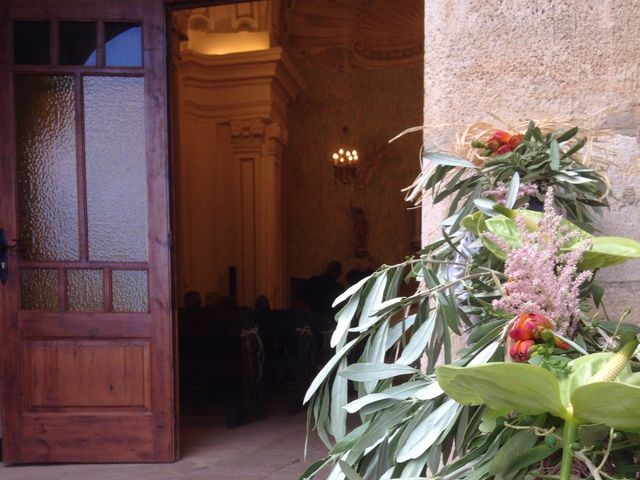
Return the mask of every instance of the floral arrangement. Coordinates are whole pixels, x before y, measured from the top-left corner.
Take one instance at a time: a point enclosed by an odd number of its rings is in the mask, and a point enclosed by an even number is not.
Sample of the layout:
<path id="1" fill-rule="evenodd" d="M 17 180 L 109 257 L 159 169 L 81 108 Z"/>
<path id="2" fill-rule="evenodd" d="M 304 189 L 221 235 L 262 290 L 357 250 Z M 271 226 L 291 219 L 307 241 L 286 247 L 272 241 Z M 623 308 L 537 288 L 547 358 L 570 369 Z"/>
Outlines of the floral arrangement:
<path id="1" fill-rule="evenodd" d="M 407 199 L 420 204 L 422 195 L 431 193 L 434 202 L 449 201 L 449 215 L 441 225 L 442 237 L 399 265 L 383 266 L 336 298 L 336 327 L 330 342 L 336 352 L 311 383 L 304 400 L 308 405 L 308 424 L 330 449 L 328 455 L 310 466 L 301 478 L 309 480 L 328 468 L 330 480 L 436 478 L 441 480 L 612 478 L 635 478 L 640 470 L 640 374 L 635 374 L 638 326 L 599 313 L 605 291 L 596 282 L 597 270 L 640 257 L 640 244 L 632 239 L 593 235 L 597 228 L 594 218 L 607 204 L 608 180 L 596 168 L 592 137 L 580 137 L 578 127 L 530 122 L 519 131 L 496 130 L 485 125 L 468 128 L 452 152 L 423 152 L 423 161 L 431 163 L 407 191 Z M 456 338 L 464 339 L 464 348 L 455 348 Z M 400 294 L 413 286 L 411 294 Z"/>

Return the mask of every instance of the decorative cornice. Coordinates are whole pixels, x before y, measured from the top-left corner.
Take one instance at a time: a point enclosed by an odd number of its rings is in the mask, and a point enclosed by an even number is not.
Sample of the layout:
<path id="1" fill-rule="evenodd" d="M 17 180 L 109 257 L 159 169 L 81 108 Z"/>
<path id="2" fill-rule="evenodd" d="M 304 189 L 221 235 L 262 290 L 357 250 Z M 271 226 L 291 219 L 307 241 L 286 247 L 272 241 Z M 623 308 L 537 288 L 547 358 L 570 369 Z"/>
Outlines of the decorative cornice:
<path id="1" fill-rule="evenodd" d="M 279 148 L 278 144 L 286 144 L 288 139 L 288 132 L 283 122 L 277 120 L 273 120 L 262 118 L 249 118 L 245 119 L 230 120 L 232 142 L 236 151 L 260 151 L 263 153 L 268 153 Z"/>
<path id="2" fill-rule="evenodd" d="M 297 95 L 304 85 L 302 77 L 285 51 L 280 47 L 267 50 L 215 56 L 211 56 L 188 52 L 179 59 L 176 66 L 182 104 L 186 115 L 200 119 L 223 120 L 257 117 L 274 118 L 286 118 L 286 105 Z"/>
<path id="3" fill-rule="evenodd" d="M 266 123 L 264 118 L 252 118 L 250 119 L 232 120 L 230 123 L 232 137 L 238 137 L 261 136 L 265 135 Z"/>
<path id="4" fill-rule="evenodd" d="M 223 55 L 205 55 L 190 51 L 183 52 L 176 65 L 186 86 L 190 86 L 210 88 L 216 84 L 251 82 L 262 79 L 272 80 L 280 86 L 287 102 L 294 98 L 304 86 L 305 82 L 287 52 L 280 47 L 276 47 L 266 50 Z"/>

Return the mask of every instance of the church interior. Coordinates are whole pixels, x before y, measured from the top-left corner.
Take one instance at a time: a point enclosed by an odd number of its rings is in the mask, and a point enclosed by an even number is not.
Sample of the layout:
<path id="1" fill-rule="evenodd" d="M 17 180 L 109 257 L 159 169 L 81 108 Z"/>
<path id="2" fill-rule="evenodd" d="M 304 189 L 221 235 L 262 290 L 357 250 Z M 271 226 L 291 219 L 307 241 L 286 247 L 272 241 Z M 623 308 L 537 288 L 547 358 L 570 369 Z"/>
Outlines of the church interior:
<path id="1" fill-rule="evenodd" d="M 409 209 L 401 189 L 409 185 L 420 169 L 419 154 L 423 136 L 416 132 L 389 143 L 400 131 L 422 124 L 424 19 L 423 3 L 412 0 L 394 2 L 333 0 L 291 1 L 264 0 L 173 10 L 170 25 L 170 125 L 173 162 L 173 222 L 175 282 L 180 348 L 180 403 L 184 418 L 211 418 L 233 427 L 275 411 L 299 412 L 303 392 L 316 371 L 330 355 L 329 339 L 333 323 L 332 299 L 344 289 L 384 263 L 396 263 L 416 251 L 420 243 L 420 210 Z"/>
<path id="2" fill-rule="evenodd" d="M 440 478 L 636 478 L 640 470 L 639 347 L 640 269 L 624 262 L 640 258 L 640 58 L 637 47 L 640 7 L 632 2 L 417 0 L 4 0 L 0 2 L 0 325 L 1 342 L 0 479 L 241 480 L 413 478 L 426 474 Z"/>

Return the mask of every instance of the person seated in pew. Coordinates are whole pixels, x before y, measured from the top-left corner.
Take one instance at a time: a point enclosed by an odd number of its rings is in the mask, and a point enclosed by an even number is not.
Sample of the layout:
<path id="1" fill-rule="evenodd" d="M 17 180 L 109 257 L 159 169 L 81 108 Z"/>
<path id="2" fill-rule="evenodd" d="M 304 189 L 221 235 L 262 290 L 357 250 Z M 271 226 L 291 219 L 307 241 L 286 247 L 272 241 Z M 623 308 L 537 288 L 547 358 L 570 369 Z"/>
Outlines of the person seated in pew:
<path id="1" fill-rule="evenodd" d="M 316 313 L 327 315 L 333 314 L 332 304 L 335 299 L 345 289 L 338 280 L 342 272 L 342 266 L 339 261 L 333 260 L 328 263 L 324 274 L 310 278 L 304 298 L 310 310 Z"/>

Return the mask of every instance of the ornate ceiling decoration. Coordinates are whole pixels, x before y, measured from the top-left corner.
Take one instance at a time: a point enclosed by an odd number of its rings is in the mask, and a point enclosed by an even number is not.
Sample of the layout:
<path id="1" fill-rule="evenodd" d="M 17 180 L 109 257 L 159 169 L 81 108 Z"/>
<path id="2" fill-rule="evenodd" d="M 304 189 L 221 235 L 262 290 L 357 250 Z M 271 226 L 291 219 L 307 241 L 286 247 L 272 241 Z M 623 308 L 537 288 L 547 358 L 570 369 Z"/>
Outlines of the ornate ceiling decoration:
<path id="1" fill-rule="evenodd" d="M 330 55 L 329 51 L 342 50 L 349 54 L 355 64 L 370 67 L 422 63 L 424 43 L 424 0 L 290 0 L 283 3 L 283 17 L 282 42 L 293 54 L 304 57 L 312 57 L 322 55 Z"/>
<path id="2" fill-rule="evenodd" d="M 415 65 L 423 63 L 424 33 L 424 0 L 270 0 L 266 2 L 250 2 L 178 11 L 173 14 L 174 52 L 192 48 L 198 51 L 197 38 L 212 34 L 223 34 L 241 31 L 260 32 L 269 30 L 273 45 L 279 43 L 295 56 L 305 58 L 321 57 L 327 64 L 341 70 L 340 64 L 347 62 L 355 66 L 372 67 L 383 67 L 395 65 Z"/>

